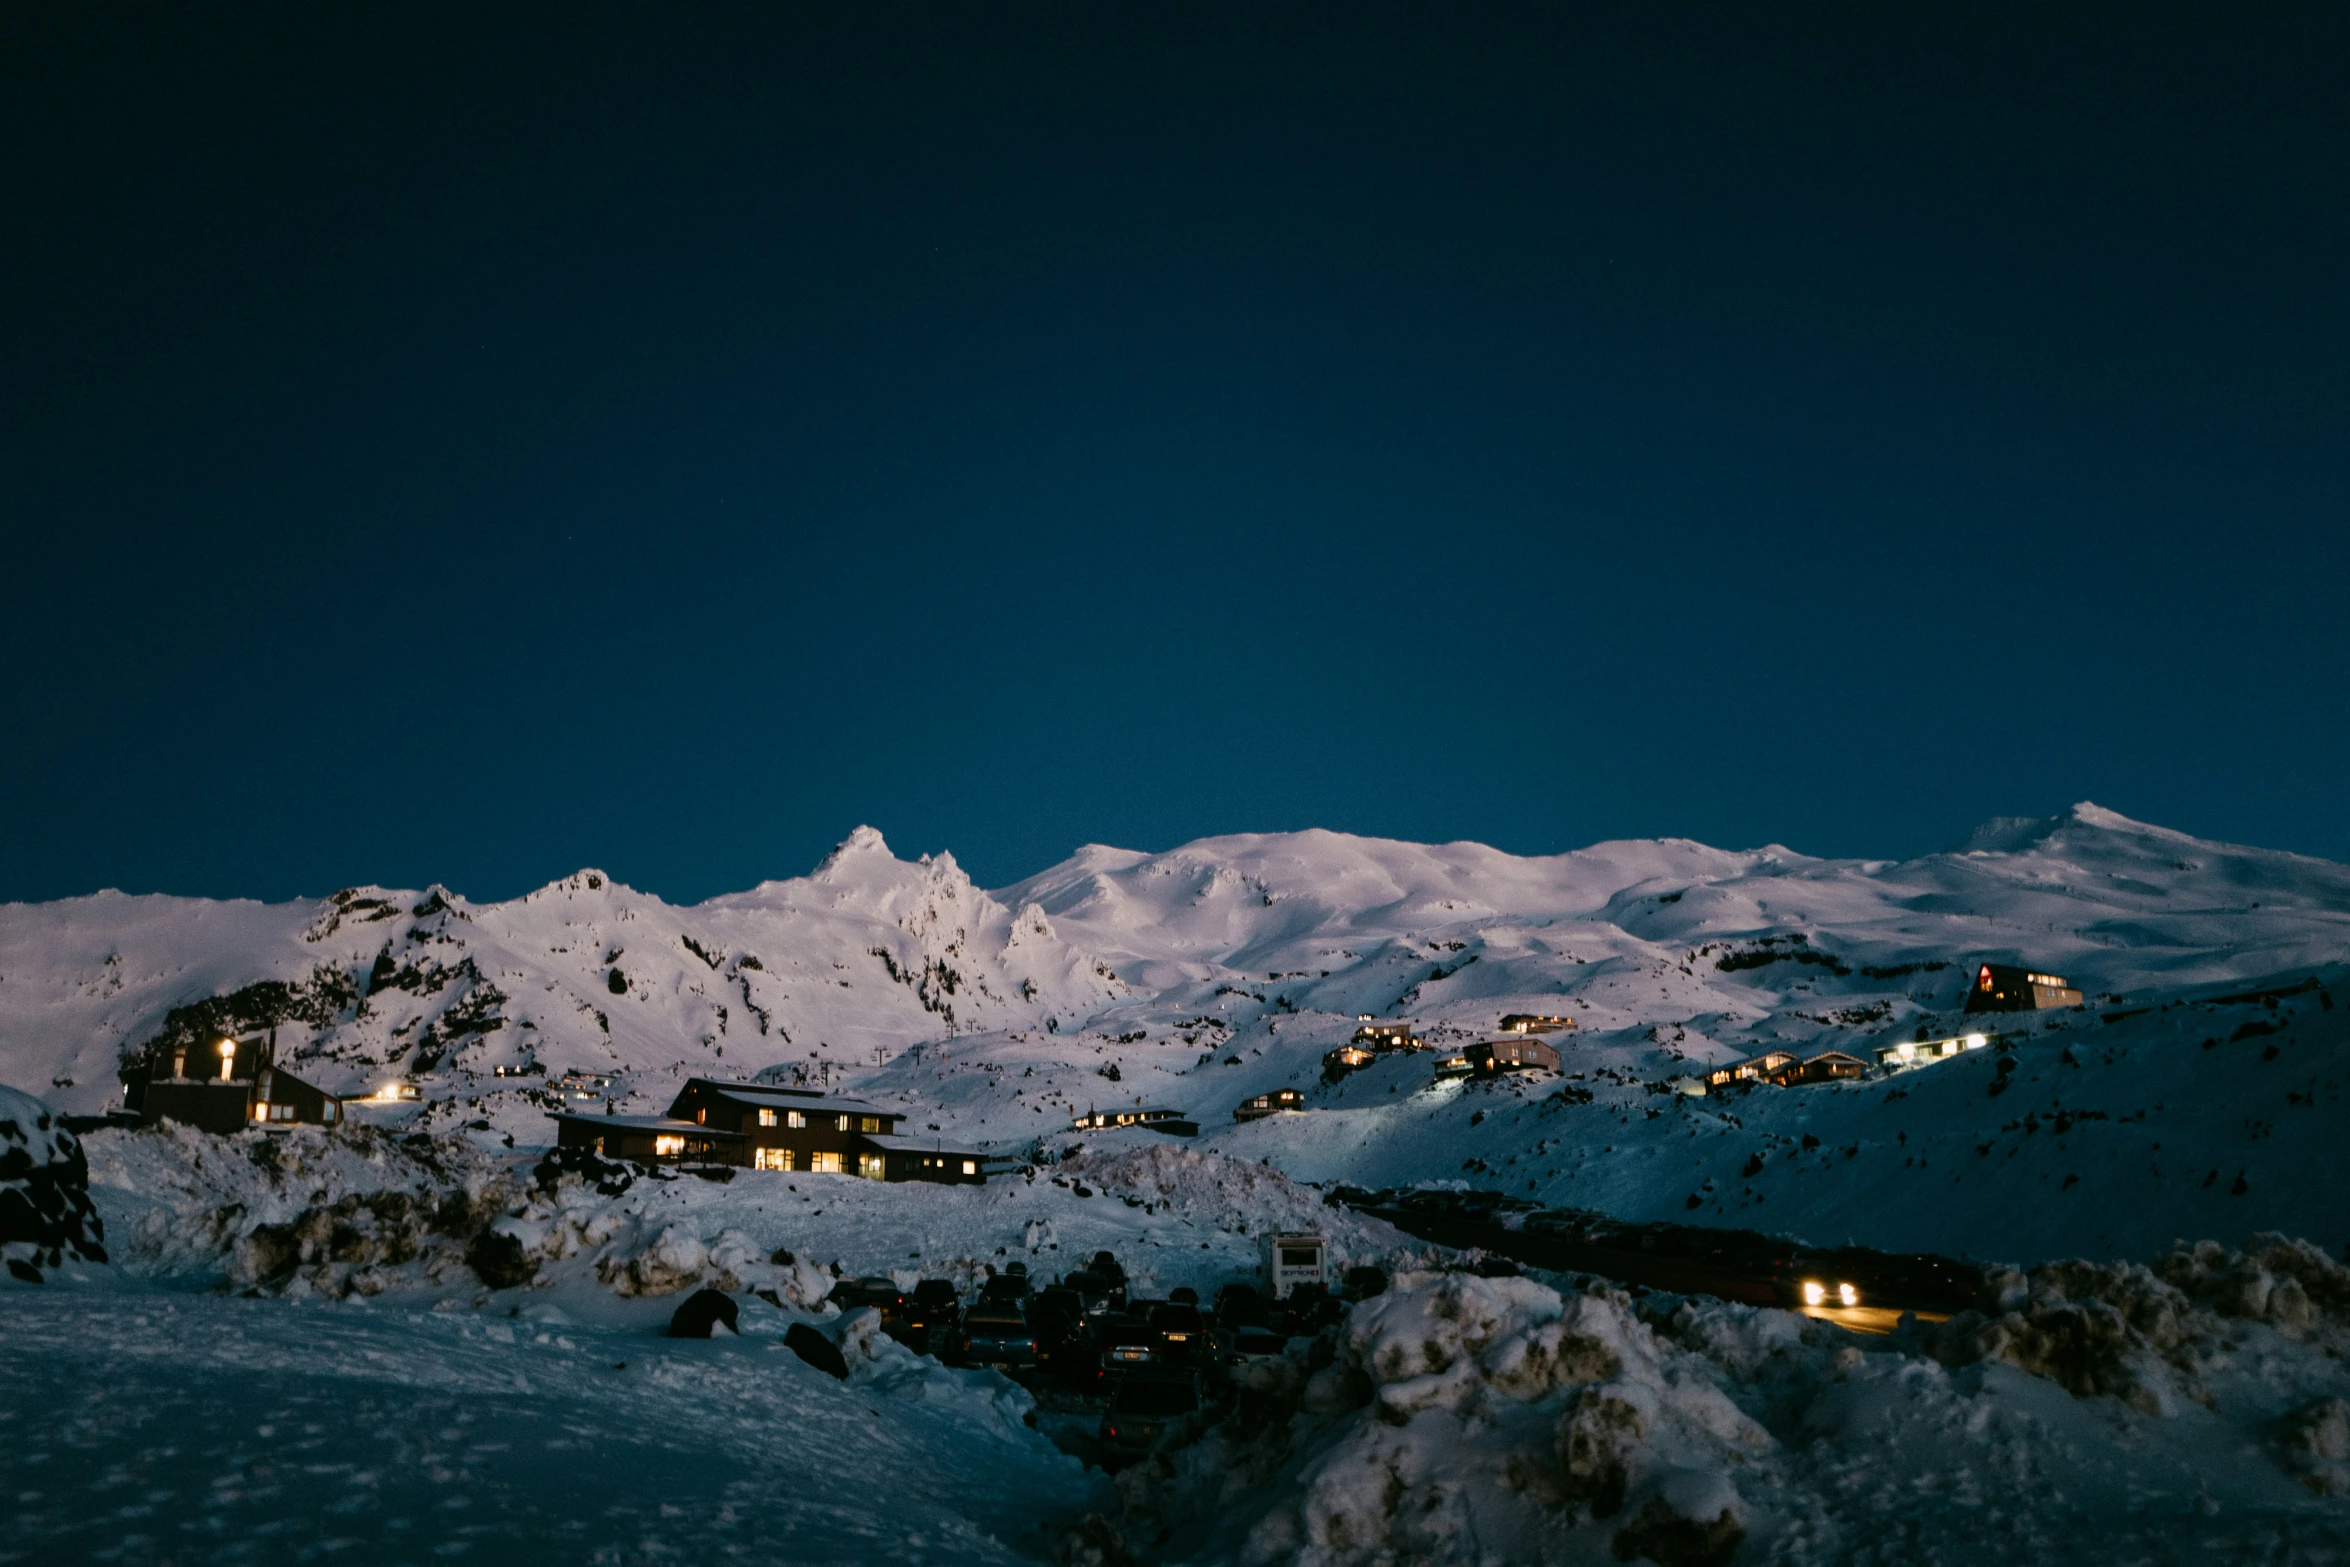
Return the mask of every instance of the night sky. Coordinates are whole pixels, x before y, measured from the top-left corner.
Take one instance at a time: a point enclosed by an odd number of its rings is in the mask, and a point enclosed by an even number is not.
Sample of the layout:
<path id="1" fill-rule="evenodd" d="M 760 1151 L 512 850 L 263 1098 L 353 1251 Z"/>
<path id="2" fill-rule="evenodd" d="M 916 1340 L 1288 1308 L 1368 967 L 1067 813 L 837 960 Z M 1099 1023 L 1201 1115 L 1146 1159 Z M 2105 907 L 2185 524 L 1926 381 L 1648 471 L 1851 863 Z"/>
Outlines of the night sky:
<path id="1" fill-rule="evenodd" d="M 1679 6 L 762 6 L 5 8 L 0 43 L 0 900 L 122 889 L 279 898 L 371 881 L 504 898 L 587 864 L 677 900 L 801 873 L 860 821 L 1001 885 L 1095 841 L 1153 850 L 1212 833 L 1311 827 L 1547 853 L 1627 835 L 1896 858 L 1947 847 L 1988 816 L 2049 814 L 2080 798 L 2195 833 L 2350 860 L 2350 6 L 1683 7 Z"/>

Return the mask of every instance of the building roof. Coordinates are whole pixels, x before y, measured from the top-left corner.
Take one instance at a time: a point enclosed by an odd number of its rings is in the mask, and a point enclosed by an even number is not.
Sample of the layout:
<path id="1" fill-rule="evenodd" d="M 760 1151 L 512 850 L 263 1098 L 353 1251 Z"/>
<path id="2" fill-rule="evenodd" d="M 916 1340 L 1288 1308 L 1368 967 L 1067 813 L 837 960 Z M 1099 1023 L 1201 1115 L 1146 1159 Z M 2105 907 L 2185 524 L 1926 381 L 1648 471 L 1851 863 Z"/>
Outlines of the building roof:
<path id="1" fill-rule="evenodd" d="M 549 1113 L 551 1119 L 574 1121 L 591 1126 L 740 1140 L 746 1135 L 742 1132 L 707 1126 L 696 1122 L 651 1115 L 607 1115 L 564 1111 Z"/>
<path id="2" fill-rule="evenodd" d="M 843 1113 L 904 1118 L 909 1111 L 891 1109 L 853 1098 L 829 1096 L 820 1091 L 694 1078 L 688 1080 L 680 1092 L 699 1086 L 747 1105 L 765 1108 L 781 1107 L 823 1113 Z"/>
<path id="3" fill-rule="evenodd" d="M 888 1152 L 949 1155 L 966 1158 L 986 1157 L 980 1150 L 945 1143 L 935 1137 L 927 1138 L 890 1134 L 868 1134 L 862 1134 L 862 1140 Z"/>

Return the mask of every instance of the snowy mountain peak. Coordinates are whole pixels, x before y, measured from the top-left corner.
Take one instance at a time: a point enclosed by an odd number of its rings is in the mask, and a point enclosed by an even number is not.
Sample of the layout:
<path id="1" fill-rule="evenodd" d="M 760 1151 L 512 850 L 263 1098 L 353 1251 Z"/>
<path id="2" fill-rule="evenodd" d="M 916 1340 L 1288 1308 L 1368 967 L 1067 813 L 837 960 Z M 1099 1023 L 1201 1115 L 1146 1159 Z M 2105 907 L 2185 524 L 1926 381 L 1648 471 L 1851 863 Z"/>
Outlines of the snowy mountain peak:
<path id="1" fill-rule="evenodd" d="M 868 825 L 859 825 L 827 855 L 811 874 L 813 880 L 833 880 L 845 869 L 862 859 L 877 858 L 895 863 L 895 858 L 880 831 Z"/>

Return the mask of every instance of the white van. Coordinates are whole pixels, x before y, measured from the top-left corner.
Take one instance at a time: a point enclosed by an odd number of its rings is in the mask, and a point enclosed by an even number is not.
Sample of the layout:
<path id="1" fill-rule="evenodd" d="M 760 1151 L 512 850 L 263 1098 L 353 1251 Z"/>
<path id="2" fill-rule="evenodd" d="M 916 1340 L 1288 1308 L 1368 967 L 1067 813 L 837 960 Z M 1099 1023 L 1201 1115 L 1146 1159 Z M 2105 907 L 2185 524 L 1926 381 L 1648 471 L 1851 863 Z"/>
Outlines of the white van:
<path id="1" fill-rule="evenodd" d="M 1285 1299 L 1300 1285 L 1328 1286 L 1328 1246 L 1324 1238 L 1312 1232 L 1268 1232 L 1261 1237 L 1263 1266 L 1271 1299 Z"/>

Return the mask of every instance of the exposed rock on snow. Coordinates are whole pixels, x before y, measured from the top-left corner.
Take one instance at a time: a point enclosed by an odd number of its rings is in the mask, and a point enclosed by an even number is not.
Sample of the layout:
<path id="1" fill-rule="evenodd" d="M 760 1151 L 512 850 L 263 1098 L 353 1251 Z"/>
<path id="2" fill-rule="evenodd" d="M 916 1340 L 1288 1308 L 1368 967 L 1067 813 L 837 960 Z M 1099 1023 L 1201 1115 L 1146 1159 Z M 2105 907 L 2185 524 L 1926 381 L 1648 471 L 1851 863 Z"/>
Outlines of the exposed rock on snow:
<path id="1" fill-rule="evenodd" d="M 667 1334 L 672 1338 L 710 1338 L 718 1328 L 732 1334 L 739 1331 L 740 1312 L 734 1301 L 720 1290 L 704 1288 L 689 1296 L 672 1315 Z"/>
<path id="2" fill-rule="evenodd" d="M 88 1166 L 80 1142 L 39 1098 L 0 1085 L 0 1254 L 10 1275 L 25 1282 L 42 1282 L 44 1270 L 57 1268 L 66 1260 L 106 1262 L 102 1224 L 88 1194 Z"/>

